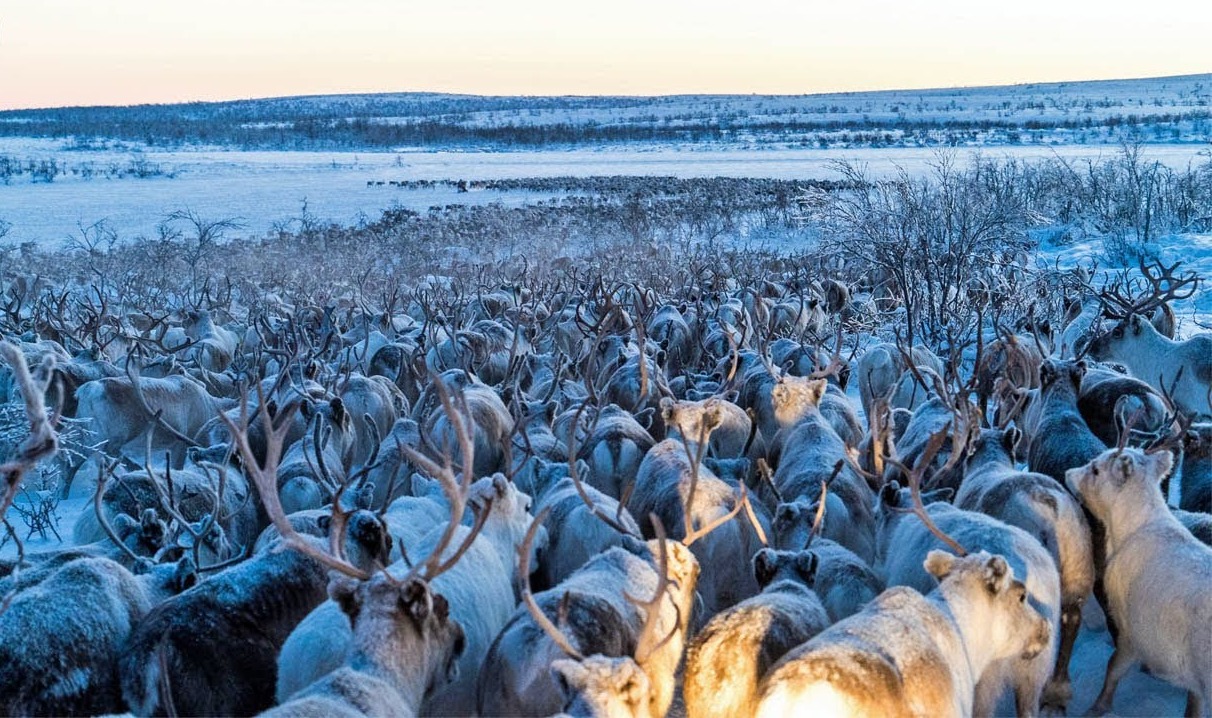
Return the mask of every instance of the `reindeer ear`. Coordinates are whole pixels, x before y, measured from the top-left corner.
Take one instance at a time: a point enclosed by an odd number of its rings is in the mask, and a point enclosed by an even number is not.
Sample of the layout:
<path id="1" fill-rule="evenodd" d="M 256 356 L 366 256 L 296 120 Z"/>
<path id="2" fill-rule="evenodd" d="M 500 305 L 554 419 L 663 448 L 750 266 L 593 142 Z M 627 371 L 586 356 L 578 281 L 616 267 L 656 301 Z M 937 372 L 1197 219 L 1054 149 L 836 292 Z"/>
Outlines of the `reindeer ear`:
<path id="1" fill-rule="evenodd" d="M 881 489 L 880 494 L 880 502 L 886 506 L 895 507 L 899 505 L 899 499 L 900 485 L 898 481 L 894 480 L 884 485 Z"/>
<path id="2" fill-rule="evenodd" d="M 1051 360 L 1045 360 L 1040 366 L 1039 371 L 1041 386 L 1048 386 L 1055 380 L 1056 374 L 1056 368 L 1054 362 Z"/>
<path id="3" fill-rule="evenodd" d="M 848 386 L 852 371 L 850 364 L 848 362 L 842 364 L 837 374 L 838 383 L 840 388 L 844 391 Z"/>
<path id="4" fill-rule="evenodd" d="M 1016 427 L 1011 426 L 1005 430 L 1002 436 L 1002 443 L 1003 447 L 1010 456 L 1013 461 L 1015 457 L 1015 452 L 1018 445 L 1022 438 L 1022 432 Z"/>
<path id="5" fill-rule="evenodd" d="M 1010 568 L 1003 556 L 996 555 L 989 558 L 986 562 L 983 568 L 983 576 L 987 589 L 994 593 L 999 593 L 1004 590 L 1009 582 Z"/>
<path id="6" fill-rule="evenodd" d="M 353 623 L 359 614 L 361 602 L 359 591 L 360 582 L 353 578 L 341 575 L 333 574 L 328 585 L 328 595 L 334 601 Z"/>
<path id="7" fill-rule="evenodd" d="M 172 579 L 172 586 L 175 592 L 179 593 L 189 589 L 196 585 L 198 580 L 197 568 L 193 561 L 190 557 L 186 556 L 178 561 L 175 568 Z"/>
<path id="8" fill-rule="evenodd" d="M 493 476 L 492 483 L 493 490 L 498 498 L 503 497 L 508 493 L 510 482 L 503 474 L 498 473 Z"/>
<path id="9" fill-rule="evenodd" d="M 795 563 L 795 569 L 807 586 L 813 587 L 815 582 L 815 575 L 819 565 L 819 557 L 813 552 L 802 552 L 796 556 Z"/>
<path id="10" fill-rule="evenodd" d="M 826 379 L 817 379 L 813 381 L 811 388 L 814 403 L 819 406 L 826 392 L 828 383 Z"/>
<path id="11" fill-rule="evenodd" d="M 794 504 L 786 503 L 781 503 L 776 507 L 774 520 L 778 523 L 793 523 L 798 514 L 798 509 Z"/>
<path id="12" fill-rule="evenodd" d="M 441 621 L 445 622 L 449 617 L 449 604 L 447 600 L 444 596 L 435 593 L 432 597 L 433 609 L 434 615 Z"/>
<path id="13" fill-rule="evenodd" d="M 335 397 L 329 402 L 334 424 L 343 427 L 347 426 L 349 415 L 345 409 L 343 401 L 340 397 Z"/>
<path id="14" fill-rule="evenodd" d="M 422 625 L 429 616 L 434 607 L 434 601 L 425 584 L 418 580 L 412 580 L 400 590 L 400 599 L 401 605 L 417 624 Z"/>
<path id="15" fill-rule="evenodd" d="M 765 588 L 773 579 L 777 570 L 777 556 L 774 551 L 768 548 L 763 548 L 756 553 L 753 559 L 753 568 L 754 576 L 761 588 Z"/>
<path id="16" fill-rule="evenodd" d="M 552 677 L 556 680 L 561 693 L 566 700 L 572 696 L 575 691 L 574 686 L 578 683 L 578 679 L 585 673 L 585 668 L 577 661 L 569 659 L 559 659 L 551 663 L 550 669 Z"/>
<path id="17" fill-rule="evenodd" d="M 931 550 L 928 554 L 926 559 L 923 565 L 926 570 L 940 582 L 946 578 L 951 572 L 954 566 L 956 560 L 955 556 L 947 552 L 939 550 Z"/>
<path id="18" fill-rule="evenodd" d="M 1168 450 L 1160 450 L 1146 456 L 1146 461 L 1150 469 L 1152 478 L 1160 481 L 1170 474 L 1174 464 L 1174 458 L 1172 452 Z"/>
<path id="19" fill-rule="evenodd" d="M 660 401 L 660 408 L 662 418 L 667 425 L 672 424 L 673 422 L 675 410 L 675 402 L 668 397 L 662 397 Z"/>

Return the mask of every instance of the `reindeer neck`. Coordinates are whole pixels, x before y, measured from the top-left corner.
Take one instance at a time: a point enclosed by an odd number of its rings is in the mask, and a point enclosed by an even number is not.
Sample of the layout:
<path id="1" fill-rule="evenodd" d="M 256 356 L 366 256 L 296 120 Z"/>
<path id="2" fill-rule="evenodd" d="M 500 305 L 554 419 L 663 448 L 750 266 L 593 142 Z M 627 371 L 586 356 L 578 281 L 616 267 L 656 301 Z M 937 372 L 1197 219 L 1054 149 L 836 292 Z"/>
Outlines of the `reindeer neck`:
<path id="1" fill-rule="evenodd" d="M 353 670 L 379 679 L 395 688 L 403 700 L 407 708 L 406 715 L 418 715 L 422 701 L 429 687 L 430 675 L 435 669 L 424 662 L 416 661 L 419 652 L 423 657 L 430 647 L 425 645 L 420 646 L 421 651 L 403 650 L 392 650 L 387 641 L 371 647 L 358 646 L 349 658 L 348 666 Z"/>
<path id="2" fill-rule="evenodd" d="M 955 678 L 957 687 L 964 684 L 975 685 L 977 680 L 995 657 L 991 646 L 990 629 L 990 618 L 982 613 L 979 607 L 975 606 L 959 591 L 954 591 L 941 585 L 926 598 L 948 617 L 956 629 L 962 654 L 960 661 L 950 660 L 952 674 Z"/>

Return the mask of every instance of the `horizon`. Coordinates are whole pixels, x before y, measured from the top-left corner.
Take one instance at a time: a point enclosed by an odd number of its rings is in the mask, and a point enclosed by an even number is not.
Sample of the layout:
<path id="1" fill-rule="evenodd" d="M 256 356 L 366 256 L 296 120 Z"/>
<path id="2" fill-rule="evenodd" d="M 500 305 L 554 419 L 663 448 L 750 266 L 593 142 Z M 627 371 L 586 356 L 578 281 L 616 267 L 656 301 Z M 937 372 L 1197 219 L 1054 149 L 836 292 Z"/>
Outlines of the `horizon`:
<path id="1" fill-rule="evenodd" d="M 805 7 L 790 0 L 755 0 L 741 10 L 723 0 L 658 4 L 624 0 L 611 7 L 568 7 L 553 0 L 521 0 L 484 6 L 471 0 L 409 7 L 385 0 L 358 0 L 340 5 L 320 0 L 218 0 L 202 10 L 146 0 L 126 0 L 102 5 L 84 0 L 49 0 L 8 8 L 0 25 L 0 110 L 231 101 L 304 96 L 421 92 L 441 94 L 535 97 L 563 96 L 796 95 L 961 88 L 1169 77 L 1210 72 L 1200 23 L 1184 19 L 1185 0 L 1159 0 L 1146 17 L 1122 16 L 1106 3 L 1081 0 L 1058 7 L 1047 0 L 1025 0 L 1012 7 L 974 7 L 962 0 L 939 0 L 928 11 L 864 0 L 841 7 Z"/>
<path id="2" fill-rule="evenodd" d="M 686 97 L 713 97 L 726 98 L 753 97 L 825 97 L 842 95 L 913 92 L 943 92 L 953 90 L 975 90 L 1035 86 L 1170 80 L 1207 75 L 1212 77 L 1212 70 L 1168 75 L 1082 79 L 1059 79 L 993 84 L 905 87 L 886 87 L 858 90 L 828 90 L 817 92 L 789 93 L 735 92 L 675 92 L 652 94 L 589 94 L 581 93 L 529 94 L 477 93 L 429 89 L 315 92 L 297 94 L 227 97 L 212 99 L 189 99 L 165 102 L 155 101 L 120 104 L 109 103 L 80 105 L 59 105 L 16 107 L 5 107 L 0 102 L 0 113 L 65 109 L 114 108 L 132 108 L 150 106 L 169 106 L 199 104 L 217 104 L 331 97 L 346 97 L 388 95 L 432 95 L 456 97 L 537 99 L 556 98 L 619 98 L 652 99 Z"/>

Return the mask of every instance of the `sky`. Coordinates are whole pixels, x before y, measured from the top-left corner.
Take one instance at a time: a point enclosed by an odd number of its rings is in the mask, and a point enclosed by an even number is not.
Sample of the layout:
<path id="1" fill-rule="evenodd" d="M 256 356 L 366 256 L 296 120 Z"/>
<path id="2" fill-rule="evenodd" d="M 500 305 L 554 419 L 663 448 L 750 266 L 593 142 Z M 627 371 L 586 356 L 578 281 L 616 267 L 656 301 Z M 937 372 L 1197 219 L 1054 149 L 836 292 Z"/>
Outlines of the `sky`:
<path id="1" fill-rule="evenodd" d="M 343 0 L 0 0 L 0 109 L 73 105 L 128 104 L 352 92 L 437 91 L 483 94 L 550 94 L 805 93 L 1159 76 L 1212 71 L 1212 4 L 1204 0 L 825 0 Z"/>

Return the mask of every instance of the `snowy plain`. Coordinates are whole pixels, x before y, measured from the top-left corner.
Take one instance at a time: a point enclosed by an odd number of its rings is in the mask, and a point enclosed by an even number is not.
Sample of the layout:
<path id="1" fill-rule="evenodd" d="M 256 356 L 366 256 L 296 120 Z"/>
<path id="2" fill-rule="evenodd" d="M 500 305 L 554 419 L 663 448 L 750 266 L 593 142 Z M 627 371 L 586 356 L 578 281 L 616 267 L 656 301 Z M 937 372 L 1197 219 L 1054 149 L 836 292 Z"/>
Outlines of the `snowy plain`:
<path id="1" fill-rule="evenodd" d="M 299 214 L 303 199 L 316 219 L 344 224 L 377 219 L 382 210 L 396 205 L 420 211 L 435 205 L 499 202 L 518 204 L 545 198 L 533 192 L 457 192 L 451 187 L 409 189 L 367 182 L 608 176 L 745 177 L 810 180 L 838 178 L 830 163 L 841 159 L 865 163 L 874 175 L 925 172 L 939 151 L 931 148 L 775 149 L 724 149 L 709 147 L 616 148 L 563 150 L 456 152 L 452 151 L 348 152 L 123 149 L 115 150 L 70 150 L 68 141 L 0 137 L 0 155 L 36 161 L 53 158 L 67 166 L 125 164 L 137 156 L 162 167 L 165 176 L 115 179 L 62 176 L 47 184 L 19 176 L 0 186 L 0 219 L 13 225 L 6 241 L 57 245 L 84 227 L 104 219 L 121 237 L 154 236 L 157 223 L 172 210 L 191 209 L 210 219 L 239 217 L 248 235 L 258 235 Z M 1070 161 L 1098 160 L 1116 155 L 1117 145 L 1032 145 L 1013 147 L 952 149 L 961 164 L 976 153 L 991 158 L 1028 159 L 1057 156 Z M 1145 156 L 1177 169 L 1204 161 L 1212 144 L 1149 144 Z"/>
<path id="2" fill-rule="evenodd" d="M 547 198 L 542 193 L 485 191 L 460 193 L 447 186 L 415 189 L 367 183 L 419 180 L 474 180 L 536 177 L 622 175 L 697 177 L 727 176 L 809 180 L 837 178 L 829 163 L 842 159 L 866 163 L 875 175 L 924 172 L 936 157 L 935 150 L 920 148 L 807 149 L 670 146 L 559 150 L 462 152 L 403 150 L 391 152 L 168 150 L 132 146 L 99 150 L 64 149 L 72 144 L 63 140 L 0 138 L 0 154 L 35 161 L 52 157 L 69 165 L 123 163 L 137 156 L 160 165 L 172 176 L 114 179 L 63 176 L 44 184 L 20 177 L 0 186 L 0 219 L 13 225 L 5 241 L 58 245 L 85 226 L 104 219 L 123 238 L 154 236 L 159 220 L 173 210 L 191 209 L 208 218 L 236 217 L 245 225 L 244 234 L 258 235 L 299 214 L 302 199 L 316 219 L 344 224 L 375 218 L 392 205 L 422 211 L 434 205 L 498 202 L 514 205 Z M 1100 687 L 1112 644 L 1092 603 L 1071 664 L 1075 690 L 1069 713 L 1080 714 L 1090 706 Z M 1116 696 L 1115 715 L 1127 716 L 1181 715 L 1185 698 L 1183 692 L 1136 669 L 1124 679 Z M 1014 104 L 1006 112 L 1064 113 L 1065 105 L 1017 106 L 1031 98 L 1031 85 L 1003 95 L 937 91 L 919 105 L 922 112 L 954 115 L 964 112 L 953 98 L 995 114 L 1002 103 Z M 970 154 L 1025 159 L 1054 156 L 1076 161 L 1106 159 L 1118 151 L 1117 145 L 1033 145 L 954 149 L 961 164 Z M 1163 238 L 1162 253 L 1170 261 L 1181 259 L 1205 277 L 1212 277 L 1212 235 L 1185 234 Z M 887 92 L 878 98 L 832 97 L 818 101 L 838 119 L 885 113 L 915 98 Z M 1178 169 L 1207 160 L 1212 144 L 1206 141 L 1148 145 L 1145 156 Z M 1041 242 L 1039 261 L 1070 266 L 1100 257 L 1102 249 L 1096 239 L 1062 246 Z M 1187 333 L 1212 320 L 1212 292 L 1203 291 L 1179 310 Z M 76 517 L 92 508 L 88 499 L 72 498 L 60 503 L 58 532 L 69 541 Z M 735 103 L 711 107 L 712 98 L 670 98 L 666 112 L 736 111 Z M 761 98 L 770 116 L 810 112 L 783 98 Z M 1133 102 L 1124 88 L 1105 87 L 1106 107 L 1120 111 Z M 26 544 L 27 551 L 52 549 L 59 543 L 35 537 Z M 579 121 L 599 121 L 603 110 L 593 107 L 576 116 Z M 619 116 L 620 108 L 608 110 L 615 119 L 652 111 L 641 105 Z M 0 548 L 0 556 L 11 557 L 15 548 L 11 542 Z M 487 119 L 473 114 L 465 120 L 470 124 L 486 123 Z M 536 115 L 518 113 L 518 122 Z"/>

